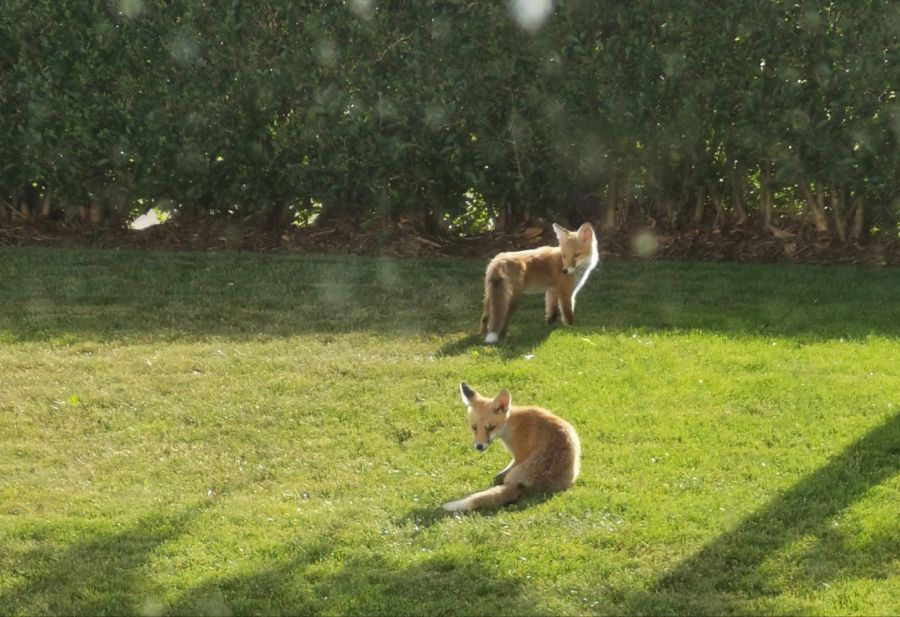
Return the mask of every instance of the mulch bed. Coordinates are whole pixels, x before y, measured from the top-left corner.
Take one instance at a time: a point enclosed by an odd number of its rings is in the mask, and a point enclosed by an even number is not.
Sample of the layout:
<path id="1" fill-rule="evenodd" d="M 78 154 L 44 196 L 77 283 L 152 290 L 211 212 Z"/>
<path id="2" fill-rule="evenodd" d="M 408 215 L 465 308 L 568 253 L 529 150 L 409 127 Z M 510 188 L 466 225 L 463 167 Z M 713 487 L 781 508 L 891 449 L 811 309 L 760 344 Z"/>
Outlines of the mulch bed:
<path id="1" fill-rule="evenodd" d="M 208 219 L 201 221 L 183 221 L 176 217 L 166 223 L 141 230 L 97 227 L 81 222 L 66 223 L 47 221 L 0 226 L 0 246 L 34 245 L 64 247 L 128 248 L 156 250 L 240 251 L 318 254 L 370 255 L 398 257 L 453 256 L 487 258 L 501 251 L 524 249 L 557 242 L 549 224 L 541 221 L 509 233 L 493 232 L 465 237 L 428 235 L 410 222 L 338 222 L 320 226 L 278 228 L 262 227 L 237 220 Z M 835 243 L 818 238 L 811 230 L 795 229 L 762 232 L 753 227 L 701 228 L 682 233 L 657 232 L 647 226 L 599 233 L 602 258 L 625 259 L 712 261 L 759 263 L 783 263 L 900 265 L 900 240 L 882 238 L 870 239 L 865 243 Z"/>

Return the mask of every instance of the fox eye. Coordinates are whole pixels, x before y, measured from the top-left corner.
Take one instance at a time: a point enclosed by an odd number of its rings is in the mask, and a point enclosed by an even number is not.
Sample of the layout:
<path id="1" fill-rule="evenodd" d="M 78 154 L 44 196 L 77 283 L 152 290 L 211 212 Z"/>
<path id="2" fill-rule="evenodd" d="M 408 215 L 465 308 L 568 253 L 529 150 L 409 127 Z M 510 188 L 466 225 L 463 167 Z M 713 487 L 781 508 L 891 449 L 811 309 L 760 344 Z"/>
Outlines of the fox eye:
<path id="1" fill-rule="evenodd" d="M 493 432 L 496 427 L 494 426 L 496 425 L 488 425 L 487 427 L 487 431 L 488 433 Z"/>
<path id="2" fill-rule="evenodd" d="M 477 430 L 477 429 L 476 425 L 472 425 L 471 428 L 473 432 Z"/>
<path id="3" fill-rule="evenodd" d="M 577 259 L 581 257 L 581 253 L 576 252 L 574 255 L 574 258 Z"/>

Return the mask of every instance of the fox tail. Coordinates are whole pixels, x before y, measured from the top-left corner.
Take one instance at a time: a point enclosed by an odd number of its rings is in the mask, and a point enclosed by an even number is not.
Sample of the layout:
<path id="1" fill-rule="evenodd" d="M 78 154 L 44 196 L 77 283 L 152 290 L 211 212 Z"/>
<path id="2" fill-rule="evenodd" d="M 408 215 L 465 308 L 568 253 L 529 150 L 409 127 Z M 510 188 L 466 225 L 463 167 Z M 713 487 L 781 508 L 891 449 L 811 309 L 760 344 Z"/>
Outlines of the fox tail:
<path id="1" fill-rule="evenodd" d="M 449 512 L 456 512 L 467 511 L 487 507 L 499 507 L 516 501 L 524 493 L 524 487 L 520 484 L 504 484 L 474 493 L 462 499 L 446 503 L 442 507 Z"/>

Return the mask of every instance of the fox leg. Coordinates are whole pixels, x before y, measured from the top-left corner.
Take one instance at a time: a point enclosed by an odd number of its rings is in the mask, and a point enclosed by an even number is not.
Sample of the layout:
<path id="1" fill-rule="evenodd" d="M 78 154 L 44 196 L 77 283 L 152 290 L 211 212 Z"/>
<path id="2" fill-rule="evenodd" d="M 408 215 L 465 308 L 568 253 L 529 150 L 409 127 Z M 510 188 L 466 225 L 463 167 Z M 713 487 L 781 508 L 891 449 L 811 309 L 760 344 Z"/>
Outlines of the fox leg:
<path id="1" fill-rule="evenodd" d="M 481 336 L 485 336 L 488 331 L 488 325 L 490 313 L 490 299 L 489 295 L 486 290 L 484 301 L 484 306 L 482 315 L 480 323 L 480 329 L 479 331 Z"/>
<path id="2" fill-rule="evenodd" d="M 551 289 L 545 292 L 545 312 L 547 325 L 551 325 L 556 322 L 559 318 L 560 313 L 559 308 L 559 293 Z"/>
<path id="3" fill-rule="evenodd" d="M 567 293 L 560 293 L 560 302 L 559 302 L 562 314 L 562 322 L 566 325 L 572 325 L 574 321 L 574 312 L 572 300 L 572 295 Z"/>
<path id="4" fill-rule="evenodd" d="M 509 323 L 513 315 L 516 311 L 518 307 L 520 299 L 520 295 L 513 294 L 510 299 L 502 327 L 500 331 L 500 339 L 506 336 Z"/>
<path id="5" fill-rule="evenodd" d="M 515 464 L 516 460 L 513 460 L 501 471 L 493 477 L 493 485 L 497 486 L 503 484 L 506 477 Z"/>

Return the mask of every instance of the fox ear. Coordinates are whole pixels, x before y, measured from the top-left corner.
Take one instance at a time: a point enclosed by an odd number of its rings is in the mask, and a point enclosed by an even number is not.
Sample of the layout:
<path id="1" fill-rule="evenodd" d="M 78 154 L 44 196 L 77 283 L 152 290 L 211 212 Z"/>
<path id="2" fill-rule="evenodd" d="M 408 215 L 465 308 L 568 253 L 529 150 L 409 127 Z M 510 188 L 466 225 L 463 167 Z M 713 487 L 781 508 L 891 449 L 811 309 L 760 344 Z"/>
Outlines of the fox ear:
<path id="1" fill-rule="evenodd" d="M 553 228 L 557 236 L 560 240 L 566 237 L 566 235 L 571 232 L 557 223 L 553 223 Z"/>
<path id="2" fill-rule="evenodd" d="M 460 394 L 463 402 L 466 406 L 470 405 L 471 399 L 475 396 L 475 392 L 464 382 L 460 382 Z"/>
<path id="3" fill-rule="evenodd" d="M 508 413 L 511 402 L 511 398 L 509 392 L 505 389 L 500 391 L 493 401 L 493 407 L 495 412 L 500 413 Z"/>
<path id="4" fill-rule="evenodd" d="M 577 231 L 579 240 L 586 243 L 592 240 L 594 233 L 592 226 L 586 222 L 581 225 Z"/>

